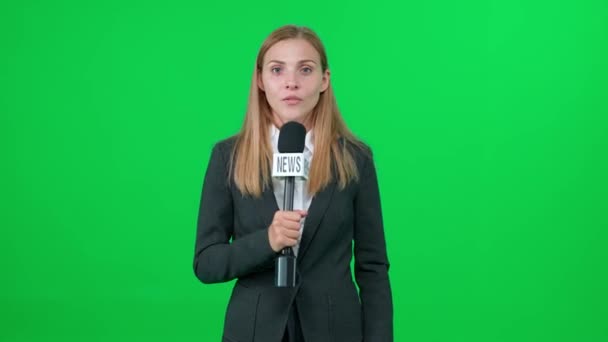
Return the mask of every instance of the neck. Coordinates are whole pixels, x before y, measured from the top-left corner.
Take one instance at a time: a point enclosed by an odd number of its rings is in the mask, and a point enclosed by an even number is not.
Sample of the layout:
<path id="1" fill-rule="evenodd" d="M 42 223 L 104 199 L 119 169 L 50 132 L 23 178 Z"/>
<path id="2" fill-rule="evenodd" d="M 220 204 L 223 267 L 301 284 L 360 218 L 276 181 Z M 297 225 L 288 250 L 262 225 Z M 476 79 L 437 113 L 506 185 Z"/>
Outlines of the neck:
<path id="1" fill-rule="evenodd" d="M 296 121 L 302 124 L 306 128 L 306 132 L 309 132 L 312 128 L 312 123 L 311 123 L 309 118 L 312 116 L 308 115 L 302 121 L 298 120 Z M 280 129 L 284 123 L 277 115 L 273 115 L 273 116 L 272 120 L 275 126 Z"/>

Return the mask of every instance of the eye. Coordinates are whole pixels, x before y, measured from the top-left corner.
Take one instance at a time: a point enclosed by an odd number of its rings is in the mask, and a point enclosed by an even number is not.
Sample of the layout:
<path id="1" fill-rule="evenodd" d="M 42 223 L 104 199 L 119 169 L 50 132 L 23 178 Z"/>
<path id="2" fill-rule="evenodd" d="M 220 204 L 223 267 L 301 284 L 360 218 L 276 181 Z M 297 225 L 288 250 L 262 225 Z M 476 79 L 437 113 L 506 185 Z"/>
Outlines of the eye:
<path id="1" fill-rule="evenodd" d="M 305 67 L 301 69 L 306 73 L 310 73 L 312 72 L 312 68 L 308 67 Z"/>
<path id="2" fill-rule="evenodd" d="M 281 68 L 279 67 L 272 67 L 271 70 L 272 73 L 276 73 L 280 71 Z M 279 71 L 274 72 L 276 71 L 274 70 L 279 70 Z"/>

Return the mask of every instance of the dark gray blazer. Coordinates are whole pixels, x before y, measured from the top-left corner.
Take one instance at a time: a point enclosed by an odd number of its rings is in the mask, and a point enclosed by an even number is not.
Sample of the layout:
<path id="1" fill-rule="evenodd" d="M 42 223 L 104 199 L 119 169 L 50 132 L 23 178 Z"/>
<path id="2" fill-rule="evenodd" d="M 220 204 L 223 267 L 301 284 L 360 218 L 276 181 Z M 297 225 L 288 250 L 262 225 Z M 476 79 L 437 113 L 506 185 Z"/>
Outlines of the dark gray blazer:
<path id="1" fill-rule="evenodd" d="M 352 182 L 341 191 L 335 180 L 312 199 L 305 222 L 297 260 L 298 284 L 295 288 L 274 288 L 274 262 L 277 254 L 270 247 L 267 230 L 278 207 L 271 184 L 259 198 L 242 195 L 232 180 L 228 181 L 228 164 L 235 137 L 219 142 L 214 146 L 204 180 L 200 204 L 193 266 L 195 275 L 203 283 L 227 282 L 237 278 L 226 311 L 223 334 L 223 342 L 281 342 L 290 306 L 296 302 L 304 336 L 307 342 L 393 342 L 393 314 L 392 297 L 388 273 L 389 263 L 386 250 L 377 177 L 371 152 L 350 147 L 356 161 L 360 178 L 359 182 Z M 355 259 L 354 275 L 359 289 L 358 293 L 351 275 L 351 262 L 353 251 Z"/>

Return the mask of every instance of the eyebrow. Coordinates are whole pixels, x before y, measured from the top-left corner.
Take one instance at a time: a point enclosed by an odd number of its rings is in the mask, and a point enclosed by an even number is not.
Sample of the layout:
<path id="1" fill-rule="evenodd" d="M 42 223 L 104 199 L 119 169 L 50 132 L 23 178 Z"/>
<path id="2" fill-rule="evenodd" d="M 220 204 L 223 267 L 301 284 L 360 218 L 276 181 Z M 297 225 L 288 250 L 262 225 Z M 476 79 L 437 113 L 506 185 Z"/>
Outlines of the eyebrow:
<path id="1" fill-rule="evenodd" d="M 298 63 L 298 64 L 302 64 L 307 62 L 311 62 L 315 64 L 317 64 L 314 60 L 308 59 L 306 60 L 300 60 Z M 272 62 L 279 64 L 286 64 L 285 62 L 277 60 L 271 60 L 266 64 L 274 63 Z"/>

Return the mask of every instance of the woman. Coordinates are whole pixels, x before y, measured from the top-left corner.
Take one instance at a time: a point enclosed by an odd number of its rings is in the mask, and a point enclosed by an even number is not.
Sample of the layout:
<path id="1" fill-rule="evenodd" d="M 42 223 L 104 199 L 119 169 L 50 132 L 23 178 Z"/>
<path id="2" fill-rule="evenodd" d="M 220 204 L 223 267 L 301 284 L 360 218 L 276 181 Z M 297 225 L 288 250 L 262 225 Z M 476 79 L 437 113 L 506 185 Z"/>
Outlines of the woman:
<path id="1" fill-rule="evenodd" d="M 330 73 L 324 47 L 316 34 L 308 28 L 289 25 L 274 30 L 261 46 L 252 78 L 248 108 L 242 128 L 237 135 L 221 141 L 214 146 L 204 181 L 199 212 L 193 270 L 202 283 L 226 282 L 237 278 L 226 312 L 222 341 L 243 342 L 257 341 L 266 342 L 295 341 L 317 342 L 334 341 L 388 342 L 393 340 L 393 320 L 392 297 L 388 273 L 389 263 L 386 250 L 376 172 L 370 150 L 349 131 L 339 113 L 330 82 Z M 294 211 L 281 211 L 283 180 L 271 178 L 272 153 L 277 151 L 278 132 L 283 124 L 290 121 L 299 122 L 307 128 L 304 155 L 311 160 L 308 180 L 295 185 Z M 275 258 L 284 247 L 292 247 L 297 257 L 297 283 L 294 288 L 274 287 Z M 359 294 L 352 279 L 350 266 L 354 242 L 355 277 L 359 290 Z"/>

